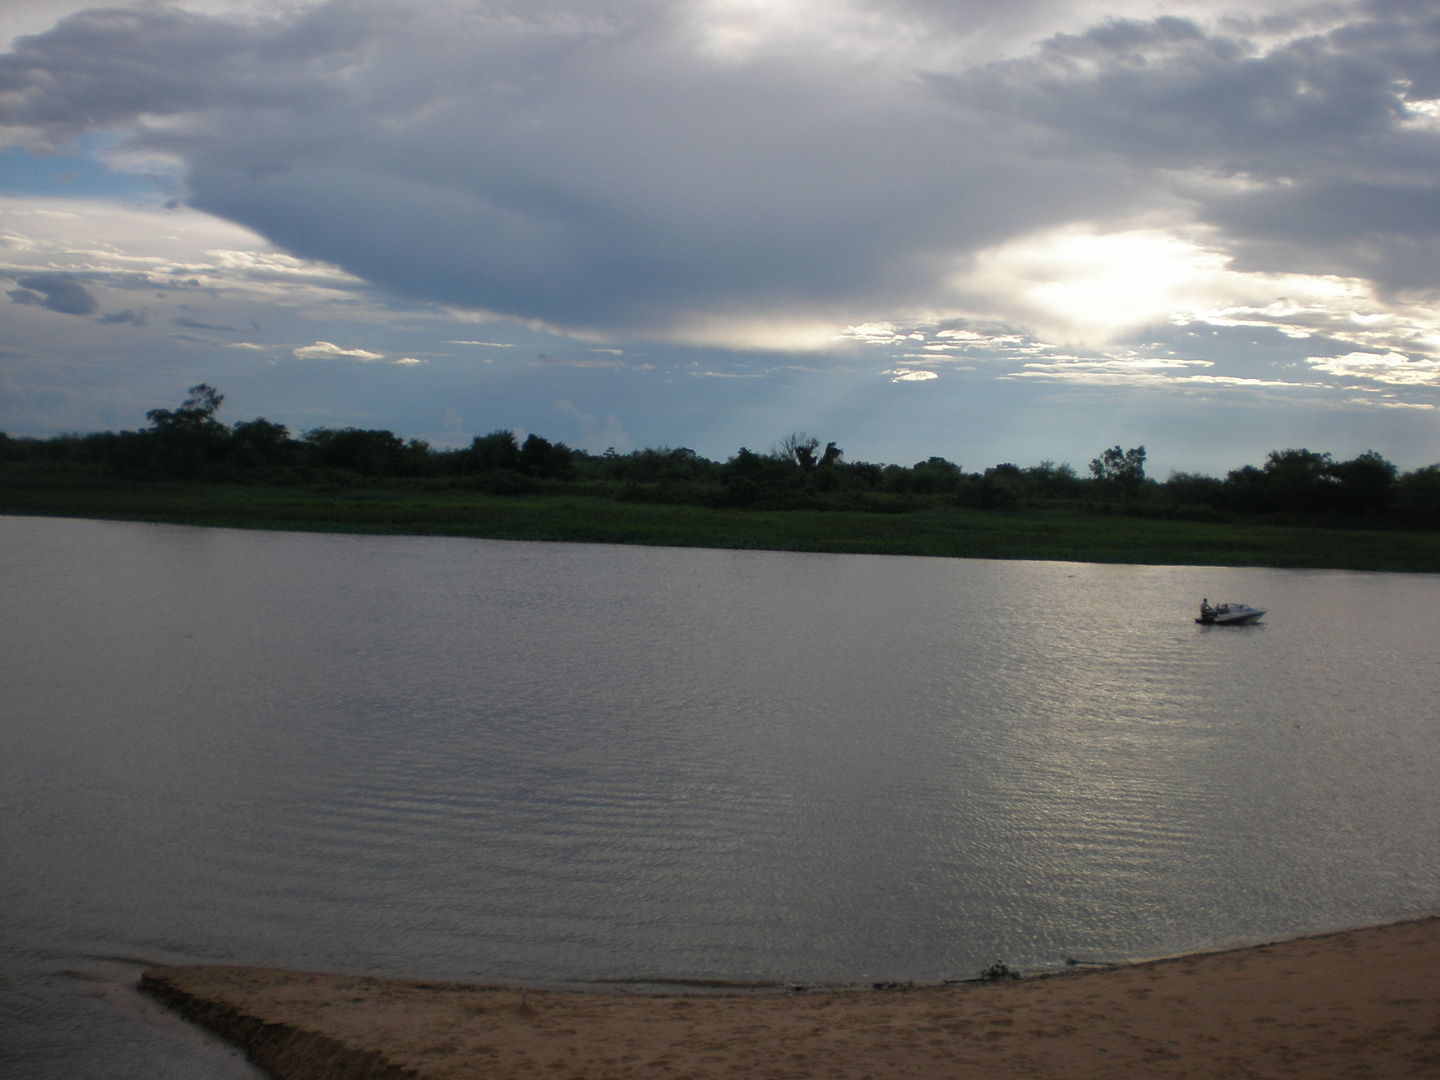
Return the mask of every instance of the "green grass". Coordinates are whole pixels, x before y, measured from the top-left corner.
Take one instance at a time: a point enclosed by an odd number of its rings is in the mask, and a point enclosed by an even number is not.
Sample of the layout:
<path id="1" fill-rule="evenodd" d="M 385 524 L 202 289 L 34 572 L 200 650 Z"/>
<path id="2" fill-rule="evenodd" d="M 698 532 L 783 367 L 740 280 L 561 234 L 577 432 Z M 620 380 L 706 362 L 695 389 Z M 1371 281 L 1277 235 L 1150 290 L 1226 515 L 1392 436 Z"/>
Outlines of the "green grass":
<path id="1" fill-rule="evenodd" d="M 481 537 L 510 539 L 1013 559 L 1046 559 L 1138 564 L 1300 567 L 1440 572 L 1440 533 L 1155 520 L 1060 510 L 980 511 L 938 506 L 902 514 L 794 510 L 786 511 L 720 510 L 692 506 L 633 503 L 575 495 L 499 496 L 453 490 L 431 491 L 399 484 L 328 491 L 199 483 L 111 482 L 97 484 L 0 486 L 0 513 L 66 516 L 266 529 Z"/>

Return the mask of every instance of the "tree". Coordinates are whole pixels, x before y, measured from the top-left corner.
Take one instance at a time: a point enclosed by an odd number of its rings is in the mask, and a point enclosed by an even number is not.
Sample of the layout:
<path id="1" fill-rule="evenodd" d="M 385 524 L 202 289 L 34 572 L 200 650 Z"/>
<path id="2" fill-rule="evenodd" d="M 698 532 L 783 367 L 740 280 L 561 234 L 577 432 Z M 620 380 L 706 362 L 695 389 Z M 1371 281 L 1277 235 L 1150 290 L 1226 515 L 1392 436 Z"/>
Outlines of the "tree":
<path id="1" fill-rule="evenodd" d="M 519 447 L 513 433 L 507 430 L 498 430 L 485 436 L 476 436 L 473 440 L 469 451 L 475 467 L 479 472 L 491 472 L 501 470 L 514 470 L 518 467 Z"/>
<path id="2" fill-rule="evenodd" d="M 793 498 L 794 492 L 803 487 L 803 479 L 793 460 L 779 454 L 761 455 L 743 446 L 718 469 L 720 482 L 725 491 L 724 502 L 730 505 L 748 505 L 760 500 L 782 500 Z"/>
<path id="3" fill-rule="evenodd" d="M 152 427 L 141 434 L 138 463 L 148 458 L 150 466 L 179 476 L 193 476 L 209 462 L 223 457 L 228 449 L 229 429 L 213 417 L 225 398 L 213 386 L 203 383 L 190 387 L 180 407 L 176 410 L 156 409 L 145 413 Z"/>
<path id="4" fill-rule="evenodd" d="M 187 396 L 178 410 L 155 409 L 147 412 L 146 416 L 155 431 L 193 431 L 223 427 L 214 417 L 224 400 L 224 395 L 208 384 L 202 383 L 189 388 Z"/>
<path id="5" fill-rule="evenodd" d="M 1095 480 L 1107 487 L 1119 490 L 1127 503 L 1133 500 L 1138 494 L 1145 481 L 1144 465 L 1146 457 L 1146 451 L 1144 446 L 1124 450 L 1118 445 L 1104 451 L 1101 456 L 1090 463 L 1090 470 Z"/>
<path id="6" fill-rule="evenodd" d="M 1218 507 L 1223 503 L 1224 483 L 1217 478 L 1202 474 L 1177 471 L 1171 473 L 1164 486 L 1167 497 L 1179 505 L 1191 507 L 1201 506 Z"/>
<path id="7" fill-rule="evenodd" d="M 388 430 L 361 429 L 351 427 L 342 429 L 317 428 L 306 433 L 305 440 L 317 462 L 331 468 L 342 469 L 369 476 L 377 476 L 399 472 L 407 452 L 407 443 Z"/>
<path id="8" fill-rule="evenodd" d="M 524 475 L 544 478 L 567 479 L 573 476 L 575 470 L 572 451 L 563 443 L 552 443 L 540 436 L 531 433 L 519 448 L 517 459 L 517 470 Z"/>
<path id="9" fill-rule="evenodd" d="M 913 491 L 923 494 L 938 493 L 949 494 L 957 490 L 962 480 L 963 474 L 960 466 L 942 457 L 933 456 L 922 462 L 916 462 L 911 471 L 911 487 Z"/>
<path id="10" fill-rule="evenodd" d="M 778 450 L 778 456 L 782 459 L 791 461 L 807 472 L 814 468 L 817 462 L 816 452 L 819 448 L 819 440 L 803 432 L 795 432 L 781 440 Z"/>
<path id="11" fill-rule="evenodd" d="M 1294 513 L 1319 513 L 1334 505 L 1334 496 L 1339 483 L 1332 472 L 1332 462 L 1329 454 L 1312 452 L 1304 448 L 1269 452 L 1263 468 L 1266 496 L 1271 508 Z"/>
<path id="12" fill-rule="evenodd" d="M 1370 450 L 1349 461 L 1337 463 L 1331 466 L 1330 473 L 1339 483 L 1338 499 L 1343 510 L 1347 513 L 1364 516 L 1374 516 L 1386 511 L 1395 493 L 1398 469 L 1375 451 Z"/>
<path id="13" fill-rule="evenodd" d="M 1080 482 L 1073 467 L 1068 463 L 1055 464 L 1052 460 L 1042 460 L 1039 465 L 1024 470 L 1028 486 L 1046 496 L 1055 497 L 1073 496 L 1078 492 Z"/>
<path id="14" fill-rule="evenodd" d="M 1222 504 L 1225 508 L 1246 513 L 1260 513 L 1272 510 L 1266 488 L 1266 474 L 1260 469 L 1248 464 L 1238 469 L 1229 471 L 1223 484 L 1220 495 Z"/>
<path id="15" fill-rule="evenodd" d="M 231 430 L 231 460 L 237 467 L 272 466 L 286 464 L 297 444 L 291 441 L 288 429 L 283 425 L 271 422 L 262 417 L 249 421 L 236 423 Z"/>
<path id="16" fill-rule="evenodd" d="M 1426 527 L 1440 526 L 1440 464 L 1435 464 L 1405 474 L 1397 484 L 1398 503 L 1401 514 L 1406 521 Z"/>

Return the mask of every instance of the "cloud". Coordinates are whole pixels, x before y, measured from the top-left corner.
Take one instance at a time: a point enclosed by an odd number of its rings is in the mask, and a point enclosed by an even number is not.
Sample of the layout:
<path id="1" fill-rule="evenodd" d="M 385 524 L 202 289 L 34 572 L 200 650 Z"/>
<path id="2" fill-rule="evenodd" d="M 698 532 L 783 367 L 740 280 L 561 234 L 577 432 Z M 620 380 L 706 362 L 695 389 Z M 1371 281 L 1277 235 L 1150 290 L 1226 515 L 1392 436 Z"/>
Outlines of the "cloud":
<path id="1" fill-rule="evenodd" d="M 878 0 L 752 4 L 721 0 L 525 3 L 520 0 L 344 0 L 286 5 L 191 3 L 80 12 L 0 55 L 0 134 L 37 149 L 106 131 L 114 168 L 175 170 L 195 208 L 123 218 L 154 249 L 87 237 L 89 221 L 75 220 L 65 252 L 5 246 L 10 277 L 65 272 L 106 309 L 152 304 L 156 324 L 170 325 L 176 310 L 106 289 L 189 291 L 189 329 L 246 327 L 277 303 L 297 320 L 252 331 L 282 342 L 322 336 L 393 347 L 394 364 L 442 353 L 435 340 L 370 335 L 374 324 L 428 310 L 452 335 L 505 317 L 530 330 L 531 379 L 552 368 L 624 365 L 588 347 L 649 343 L 874 357 L 860 368 L 944 392 L 968 366 L 980 377 L 1138 386 L 1272 387 L 1300 377 L 1426 395 L 1433 385 L 1417 362 L 1440 359 L 1440 63 L 1440 24 L 1431 5 L 1374 2 L 1163 5 L 1143 0 L 991 3 Z M 1172 355 L 1194 356 L 1184 330 L 1299 340 L 1286 371 L 1275 361 L 1240 356 L 1207 371 L 1133 363 L 1163 333 Z M 778 367 L 709 354 L 687 370 L 698 380 L 776 379 Z M 388 355 L 319 341 L 293 355 L 372 362 Z M 55 296 L 23 285 L 10 295 L 40 322 Z M 209 213 L 229 220 L 203 245 L 174 239 L 199 233 Z M 1349 357 L 1406 355 L 1408 368 Z M 26 243 L 39 234 L 38 218 L 20 218 Z M 511 342 L 449 341 L 494 349 Z"/>
<path id="2" fill-rule="evenodd" d="M 595 453 L 610 449 L 624 454 L 636 448 L 631 438 L 624 430 L 618 417 L 610 414 L 601 426 L 595 416 L 580 409 L 570 401 L 562 399 L 555 402 L 554 411 L 576 421 L 581 433 L 578 441 L 581 447 Z"/>
<path id="3" fill-rule="evenodd" d="M 210 324 L 187 317 L 181 317 L 170 320 L 173 325 L 186 328 L 231 333 L 236 333 L 240 332 L 237 328 L 223 325 Z"/>
<path id="4" fill-rule="evenodd" d="M 72 315 L 83 316 L 94 314 L 98 309 L 99 303 L 82 282 L 72 274 L 65 272 L 50 272 L 29 275 L 19 278 L 17 284 L 21 287 L 8 293 L 14 303 L 37 304 L 55 312 Z"/>
<path id="5" fill-rule="evenodd" d="M 293 355 L 299 359 L 340 359 L 367 362 L 383 359 L 385 354 L 358 348 L 346 349 L 326 341 L 316 341 L 313 345 L 294 348 Z"/>
<path id="6" fill-rule="evenodd" d="M 99 298 L 107 290 L 159 292 L 186 304 L 173 317 L 195 321 L 193 310 L 216 298 L 244 298 L 251 302 L 293 309 L 345 308 L 358 317 L 368 289 L 361 281 L 325 264 L 309 262 L 272 249 L 262 237 L 233 224 L 190 209 L 171 210 L 94 198 L 0 197 L 0 274 L 18 279 L 36 277 L 49 281 L 66 274 Z M 37 292 L 30 302 L 40 302 L 44 297 Z"/>
<path id="7" fill-rule="evenodd" d="M 625 366 L 623 361 L 616 359 L 605 359 L 593 357 L 577 359 L 540 353 L 531 361 L 532 365 L 583 368 L 620 368 Z"/>
<path id="8" fill-rule="evenodd" d="M 1398 353 L 1378 354 L 1356 352 L 1337 357 L 1310 357 L 1307 362 L 1317 370 L 1339 376 L 1362 379 L 1392 386 L 1417 386 L 1440 387 L 1440 360 L 1414 358 Z"/>
<path id="9" fill-rule="evenodd" d="M 977 313 L 1027 326 L 1035 297 L 1010 298 L 975 275 L 978 255 L 1061 229 L 1192 242 L 1200 229 L 1213 256 L 1240 272 L 1358 277 L 1386 290 L 1430 287 L 1440 266 L 1440 129 L 1429 109 L 1440 96 L 1439 25 L 1428 5 L 1372 3 L 1309 8 L 1276 4 L 1276 19 L 1099 18 L 1097 5 L 1024 4 L 1001 16 L 990 5 L 862 0 L 836 5 L 562 1 L 555 4 L 336 0 L 244 18 L 157 7 L 78 13 L 0 57 L 0 122 L 37 146 L 104 129 L 126 135 L 116 154 L 177 162 L 194 206 L 248 226 L 300 258 L 335 266 L 409 298 L 581 332 L 743 347 L 821 347 L 845 326 Z M 1090 337 L 1123 329 L 1097 317 L 1077 331 Z M 1025 37 L 1064 27 L 1031 48 Z"/>
<path id="10" fill-rule="evenodd" d="M 1148 21 L 1115 20 L 1076 34 L 1056 35 L 1030 56 L 978 68 L 947 83 L 958 100 L 982 101 L 996 114 L 1030 126 L 1046 153 L 1073 156 L 1114 155 L 1116 180 L 1139 185 L 1135 195 L 1184 199 L 1193 218 L 1217 229 L 1243 268 L 1368 276 L 1390 288 L 1433 286 L 1440 263 L 1440 130 L 1434 122 L 1436 98 L 1440 98 L 1440 20 L 1432 4 L 1369 3 L 1330 8 L 1334 25 L 1318 33 L 1298 18 L 1295 33 L 1264 45 L 1233 31 L 1209 32 L 1190 19 L 1167 16 Z"/>
<path id="11" fill-rule="evenodd" d="M 108 325 L 123 324 L 128 324 L 136 326 L 145 326 L 148 322 L 148 316 L 143 312 L 137 312 L 129 308 L 101 315 L 97 322 Z"/>
<path id="12" fill-rule="evenodd" d="M 1024 364 L 1022 370 L 1008 374 L 1005 378 L 1051 380 L 1064 383 L 1133 388 L 1275 390 L 1329 390 L 1328 383 L 1222 375 L 1194 374 L 1182 370 L 1184 365 L 1196 363 L 1208 366 L 1208 362 L 1189 361 L 1177 363 L 1149 360 L 1132 360 L 1068 358 L 1047 362 L 1035 362 Z"/>

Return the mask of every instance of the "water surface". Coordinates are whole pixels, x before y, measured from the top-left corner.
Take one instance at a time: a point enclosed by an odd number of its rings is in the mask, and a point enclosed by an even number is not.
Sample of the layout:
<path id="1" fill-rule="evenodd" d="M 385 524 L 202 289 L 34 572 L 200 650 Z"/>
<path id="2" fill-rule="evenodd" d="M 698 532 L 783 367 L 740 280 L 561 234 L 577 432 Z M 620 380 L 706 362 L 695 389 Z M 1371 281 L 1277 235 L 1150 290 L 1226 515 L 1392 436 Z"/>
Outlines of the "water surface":
<path id="1" fill-rule="evenodd" d="M 1023 969 L 1181 952 L 1421 914 L 1440 908 L 1440 577 L 1317 571 L 1112 566 L 272 533 L 31 518 L 0 518 L 0 949 L 0 1052 L 26 1077 L 244 1076 L 240 1061 L 139 1000 L 126 987 L 144 963 L 230 962 L 475 980 L 712 979 L 839 983 L 968 977 L 997 957 Z M 1198 628 L 1191 619 L 1201 595 L 1270 608 L 1252 628 Z"/>

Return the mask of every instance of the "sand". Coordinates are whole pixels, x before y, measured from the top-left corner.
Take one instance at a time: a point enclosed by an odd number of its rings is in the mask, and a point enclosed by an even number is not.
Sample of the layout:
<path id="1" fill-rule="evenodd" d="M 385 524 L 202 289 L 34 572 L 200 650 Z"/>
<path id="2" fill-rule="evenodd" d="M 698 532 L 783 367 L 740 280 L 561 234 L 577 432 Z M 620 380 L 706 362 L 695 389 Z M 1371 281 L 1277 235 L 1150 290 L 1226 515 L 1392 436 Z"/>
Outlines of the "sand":
<path id="1" fill-rule="evenodd" d="M 939 987 L 732 995 L 665 995 L 527 990 L 234 967 L 164 967 L 145 973 L 142 987 L 192 1018 L 245 1045 L 254 1060 L 279 1080 L 585 1078 L 715 1079 L 732 1078 L 1108 1078 L 1373 1077 L 1440 1078 L 1440 917 L 1229 951 L 1014 981 Z"/>

